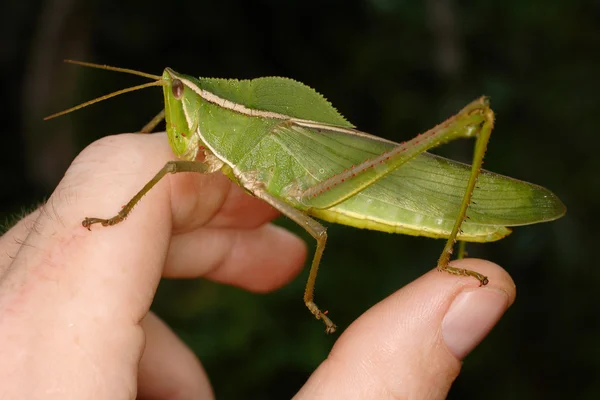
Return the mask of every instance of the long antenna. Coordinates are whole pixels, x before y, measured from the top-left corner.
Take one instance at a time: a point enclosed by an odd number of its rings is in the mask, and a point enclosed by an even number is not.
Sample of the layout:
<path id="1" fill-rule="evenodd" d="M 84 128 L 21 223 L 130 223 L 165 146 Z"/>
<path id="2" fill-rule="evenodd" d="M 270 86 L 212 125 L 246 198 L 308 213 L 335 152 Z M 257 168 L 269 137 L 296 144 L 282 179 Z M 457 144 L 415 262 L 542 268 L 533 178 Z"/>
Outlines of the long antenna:
<path id="1" fill-rule="evenodd" d="M 126 93 L 139 90 L 153 86 L 162 86 L 165 84 L 161 76 L 146 73 L 135 70 L 91 63 L 72 60 L 63 60 L 67 63 L 93 68 L 106 70 L 129 74 L 148 78 L 154 80 L 154 82 L 152 82 L 124 89 L 114 92 L 108 94 L 83 103 L 63 111 L 51 115 L 44 118 L 44 120 L 52 119 L 69 113 L 107 99 Z"/>
<path id="2" fill-rule="evenodd" d="M 142 72 L 136 70 L 116 67 L 111 66 L 85 62 L 66 59 L 64 62 L 82 66 L 93 68 L 106 70 L 118 72 L 140 76 L 155 80 L 159 80 L 163 77 L 155 75 Z"/>
<path id="3" fill-rule="evenodd" d="M 143 89 L 148 87 L 155 86 L 163 86 L 164 82 L 161 80 L 159 81 L 151 82 L 144 84 L 120 90 L 94 99 L 80 104 L 68 109 L 51 115 L 44 118 L 44 120 L 52 119 L 69 113 L 88 106 L 95 103 L 117 96 L 125 93 Z"/>

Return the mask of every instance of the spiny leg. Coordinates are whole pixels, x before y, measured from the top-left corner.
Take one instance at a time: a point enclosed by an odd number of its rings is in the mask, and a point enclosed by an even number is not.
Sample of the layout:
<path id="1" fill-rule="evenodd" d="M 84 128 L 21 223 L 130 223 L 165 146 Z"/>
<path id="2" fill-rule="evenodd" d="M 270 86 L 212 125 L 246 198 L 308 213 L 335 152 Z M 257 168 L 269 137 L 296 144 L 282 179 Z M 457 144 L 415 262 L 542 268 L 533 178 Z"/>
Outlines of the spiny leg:
<path id="1" fill-rule="evenodd" d="M 471 172 L 456 220 L 448 240 L 438 261 L 438 269 L 455 275 L 470 276 L 475 277 L 483 286 L 488 283 L 488 278 L 478 272 L 448 266 L 449 260 L 461 226 L 465 218 L 482 164 L 487 145 L 494 123 L 494 114 L 490 108 L 487 98 L 483 97 L 466 106 L 458 113 L 437 126 L 411 140 L 397 146 L 391 150 L 387 151 L 376 157 L 367 160 L 343 172 L 324 180 L 302 192 L 298 199 L 306 206 L 318 209 L 327 209 L 353 196 L 365 188 L 373 184 L 411 159 L 429 149 L 458 138 L 471 137 L 476 137 L 473 162 Z"/>
<path id="2" fill-rule="evenodd" d="M 265 201 L 303 228 L 317 241 L 317 245 L 309 273 L 304 295 L 304 303 L 313 315 L 318 319 L 322 320 L 326 326 L 326 333 L 330 334 L 335 332 L 337 327 L 325 313 L 321 311 L 314 301 L 314 289 L 320 261 L 326 244 L 327 238 L 326 228 L 318 222 L 290 205 L 280 200 L 261 189 L 262 190 L 253 190 L 253 194 Z"/>
<path id="3" fill-rule="evenodd" d="M 455 223 L 438 263 L 438 269 L 454 274 L 472 276 L 479 280 L 482 285 L 487 284 L 487 278 L 477 272 L 449 267 L 448 262 L 461 225 L 466 216 L 466 211 L 471 199 L 472 194 L 482 163 L 488 141 L 493 127 L 494 117 L 487 98 L 483 97 L 470 103 L 458 113 L 430 130 L 375 157 L 365 161 L 343 172 L 324 180 L 302 192 L 297 199 L 306 206 L 318 209 L 326 209 L 340 203 L 381 179 L 418 155 L 430 149 L 459 138 L 478 137 L 475 146 L 473 166 L 464 197 Z"/>
<path id="4" fill-rule="evenodd" d="M 454 227 L 448 240 L 438 261 L 438 269 L 455 275 L 467 276 L 471 276 L 479 280 L 480 286 L 489 284 L 488 278 L 481 274 L 470 270 L 452 267 L 448 265 L 451 254 L 458 235 L 461 231 L 460 228 L 466 217 L 467 209 L 471 201 L 472 196 L 483 162 L 484 157 L 494 123 L 494 113 L 486 103 L 486 106 L 478 110 L 472 110 L 479 112 L 483 116 L 484 120 L 477 134 L 472 165 L 471 172 L 465 193 Z"/>
<path id="5" fill-rule="evenodd" d="M 182 172 L 191 172 L 204 173 L 208 171 L 208 166 L 198 161 L 168 161 L 163 167 L 119 212 L 119 213 L 111 218 L 106 219 L 96 218 L 95 217 L 89 218 L 87 217 L 82 221 L 82 225 L 89 230 L 91 225 L 99 223 L 103 226 L 111 226 L 117 224 L 125 219 L 134 207 L 148 191 L 149 191 L 166 175 L 170 173 L 172 174 Z"/>
<path id="6" fill-rule="evenodd" d="M 303 204 L 312 208 L 326 209 L 338 204 L 380 180 L 420 154 L 438 146 L 457 139 L 476 136 L 485 119 L 483 115 L 485 110 L 489 110 L 488 100 L 483 97 L 472 102 L 457 114 L 449 118 L 445 121 L 412 139 L 402 143 L 391 149 L 375 157 L 366 160 L 342 172 L 328 178 L 308 188 L 297 196 L 297 200 Z M 326 126 L 319 129 L 326 131 Z"/>

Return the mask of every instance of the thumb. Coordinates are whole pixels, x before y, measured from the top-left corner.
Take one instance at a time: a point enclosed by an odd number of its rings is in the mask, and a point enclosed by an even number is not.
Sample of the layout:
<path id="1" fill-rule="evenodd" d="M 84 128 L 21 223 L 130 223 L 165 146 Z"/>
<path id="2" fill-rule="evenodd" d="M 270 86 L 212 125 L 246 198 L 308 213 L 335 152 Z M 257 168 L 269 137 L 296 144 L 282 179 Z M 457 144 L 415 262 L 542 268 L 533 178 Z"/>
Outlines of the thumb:
<path id="1" fill-rule="evenodd" d="M 415 399 L 444 399 L 452 383 L 460 371 L 461 361 L 489 332 L 509 306 L 514 302 L 516 292 L 514 284 L 509 275 L 497 265 L 481 260 L 469 259 L 452 262 L 453 266 L 475 270 L 488 276 L 490 283 L 485 287 L 478 287 L 477 280 L 432 271 L 393 294 L 370 309 L 350 326 L 339 339 L 328 357 L 314 373 L 296 398 L 313 398 L 376 399 L 390 398 Z"/>

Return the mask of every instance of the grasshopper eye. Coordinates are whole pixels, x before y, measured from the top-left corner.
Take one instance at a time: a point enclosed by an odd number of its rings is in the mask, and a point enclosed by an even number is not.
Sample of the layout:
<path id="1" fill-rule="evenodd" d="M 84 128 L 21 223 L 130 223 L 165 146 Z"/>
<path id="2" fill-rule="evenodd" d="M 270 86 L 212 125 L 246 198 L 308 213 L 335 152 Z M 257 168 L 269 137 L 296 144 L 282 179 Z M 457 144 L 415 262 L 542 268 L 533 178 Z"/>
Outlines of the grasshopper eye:
<path id="1" fill-rule="evenodd" d="M 183 95 L 184 87 L 183 83 L 178 79 L 174 79 L 172 83 L 172 93 L 174 97 L 178 100 L 180 100 L 181 99 Z"/>

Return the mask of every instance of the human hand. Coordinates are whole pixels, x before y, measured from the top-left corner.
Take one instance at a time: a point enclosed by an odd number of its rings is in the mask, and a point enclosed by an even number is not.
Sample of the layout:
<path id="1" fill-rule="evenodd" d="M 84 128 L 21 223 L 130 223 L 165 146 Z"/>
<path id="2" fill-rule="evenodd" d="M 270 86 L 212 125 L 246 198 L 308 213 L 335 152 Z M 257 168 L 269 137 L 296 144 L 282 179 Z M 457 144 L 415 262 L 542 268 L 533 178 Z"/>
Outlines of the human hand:
<path id="1" fill-rule="evenodd" d="M 122 399 L 138 397 L 144 399 L 173 399 L 212 398 L 212 391 L 205 373 L 195 356 L 149 309 L 160 277 L 202 277 L 259 292 L 274 290 L 291 280 L 302 268 L 307 246 L 291 233 L 267 223 L 278 214 L 270 206 L 248 195 L 220 174 L 180 174 L 168 176 L 147 194 L 125 222 L 109 229 L 94 226 L 92 235 L 80 225 L 83 216 L 109 217 L 172 157 L 165 135 L 147 135 L 122 135 L 105 138 L 88 147 L 74 162 L 46 205 L 28 216 L 0 238 L 0 398 L 42 399 Z M 443 399 L 460 369 L 461 359 L 482 339 L 514 300 L 516 290 L 509 276 L 496 265 L 480 260 L 463 260 L 453 265 L 473 269 L 490 277 L 490 285 L 481 289 L 475 280 L 431 271 L 376 305 L 345 330 L 326 359 L 298 394 L 297 398 L 402 398 Z"/>

